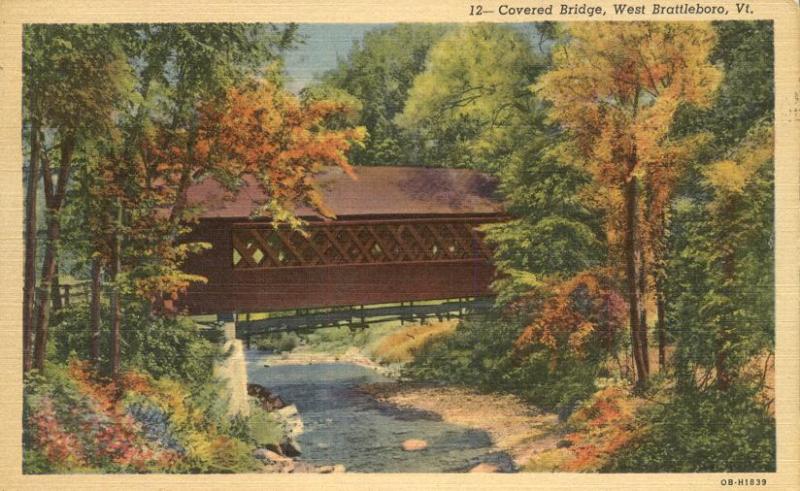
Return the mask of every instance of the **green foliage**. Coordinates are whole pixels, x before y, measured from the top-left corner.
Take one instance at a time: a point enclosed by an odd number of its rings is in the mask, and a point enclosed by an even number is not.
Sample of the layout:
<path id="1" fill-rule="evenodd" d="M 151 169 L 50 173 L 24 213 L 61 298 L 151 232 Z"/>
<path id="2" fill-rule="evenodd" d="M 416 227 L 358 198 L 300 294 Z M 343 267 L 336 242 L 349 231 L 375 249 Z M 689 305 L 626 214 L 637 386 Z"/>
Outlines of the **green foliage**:
<path id="1" fill-rule="evenodd" d="M 469 319 L 461 322 L 455 332 L 441 341 L 428 344 L 419 351 L 414 360 L 406 369 L 407 375 L 423 380 L 438 381 L 474 387 L 484 390 L 513 390 L 516 384 L 510 373 L 513 367 L 511 352 L 513 345 L 521 330 L 521 326 L 487 317 Z"/>
<path id="2" fill-rule="evenodd" d="M 539 407 L 556 411 L 562 421 L 568 417 L 579 403 L 596 391 L 596 380 L 598 376 L 607 375 L 596 363 L 589 363 L 567 358 L 562 362 L 554 366 L 551 362 L 551 354 L 545 350 L 540 348 L 525 358 L 514 371 L 514 377 L 518 386 L 515 392 L 520 396 Z"/>
<path id="3" fill-rule="evenodd" d="M 542 284 L 546 279 L 563 279 L 598 266 L 604 258 L 605 244 L 599 213 L 580 197 L 580 191 L 588 181 L 588 175 L 576 167 L 562 163 L 548 148 L 552 148 L 543 136 L 533 139 L 519 149 L 499 172 L 501 193 L 505 197 L 508 211 L 519 219 L 486 227 L 488 241 L 494 245 L 494 262 L 502 273 L 493 286 L 500 296 L 500 303 L 506 303 Z"/>
<path id="4" fill-rule="evenodd" d="M 47 474 L 55 472 L 55 468 L 47 458 L 40 451 L 33 449 L 25 449 L 23 452 L 23 461 L 22 470 L 23 474 Z"/>
<path id="5" fill-rule="evenodd" d="M 250 404 L 250 415 L 247 421 L 249 434 L 257 447 L 266 447 L 271 444 L 276 445 L 280 443 L 284 436 L 284 432 L 283 423 L 279 420 L 271 413 L 264 410 L 256 403 Z"/>
<path id="6" fill-rule="evenodd" d="M 125 55 L 123 29 L 113 25 L 66 25 L 31 24 L 25 26 L 23 37 L 23 52 L 24 110 L 26 116 L 39 118 L 45 128 L 57 129 L 59 138 L 64 138 L 65 134 L 87 136 L 112 128 L 112 111 L 117 104 L 128 98 L 135 82 L 132 70 Z"/>
<path id="7" fill-rule="evenodd" d="M 773 113 L 774 82 L 773 24 L 769 21 L 735 22 L 719 22 L 713 23 L 719 40 L 712 54 L 712 61 L 725 67 L 725 75 L 714 105 L 706 110 L 684 107 L 673 124 L 673 133 L 684 135 L 699 131 L 708 131 L 713 134 L 716 148 L 729 148 L 743 138 L 755 122 Z"/>
<path id="8" fill-rule="evenodd" d="M 538 115 L 542 108 L 528 88 L 544 65 L 544 61 L 535 55 L 531 44 L 519 30 L 496 24 L 476 24 L 463 26 L 445 35 L 430 51 L 426 70 L 415 78 L 402 114 L 396 119 L 402 127 L 420 129 L 422 133 L 424 160 L 435 165 L 476 167 L 487 169 L 499 169 L 503 159 L 519 145 L 520 137 L 527 138 L 537 133 Z"/>
<path id="9" fill-rule="evenodd" d="M 454 333 L 440 341 L 428 344 L 417 353 L 413 362 L 404 368 L 404 375 L 417 379 L 466 386 L 489 392 L 495 391 L 513 393 L 542 408 L 560 411 L 565 418 L 578 402 L 595 391 L 594 378 L 600 373 L 596 364 L 572 362 L 552 366 L 550 352 L 540 348 L 524 358 L 517 358 L 514 353 L 514 344 L 525 326 L 520 323 L 488 316 L 483 318 L 468 319 L 461 322 Z"/>
<path id="10" fill-rule="evenodd" d="M 173 318 L 151 315 L 144 304 L 132 301 L 123 305 L 121 350 L 124 368 L 142 370 L 157 378 L 168 377 L 199 385 L 210 382 L 214 362 L 222 359 L 221 332 L 213 328 L 202 328 L 189 318 L 179 317 Z M 80 304 L 60 311 L 52 332 L 52 349 L 50 362 L 64 364 L 73 354 L 82 359 L 89 359 L 90 335 L 88 305 Z M 105 322 L 101 328 L 101 368 L 110 362 L 106 354 L 110 351 L 110 326 Z"/>
<path id="11" fill-rule="evenodd" d="M 775 420 L 753 398 L 754 392 L 736 387 L 727 391 L 691 392 L 679 393 L 666 403 L 653 405 L 642 415 L 645 425 L 639 430 L 641 434 L 615 458 L 606 470 L 613 472 L 775 472 Z"/>
<path id="12" fill-rule="evenodd" d="M 279 61 L 279 51 L 289 47 L 295 42 L 297 26 L 293 24 L 281 27 L 268 24 L 222 23 L 200 24 L 148 24 L 127 26 L 133 32 L 134 42 L 129 44 L 129 51 L 138 60 L 139 90 L 149 105 L 142 108 L 152 110 L 155 118 L 160 116 L 174 126 L 184 126 L 195 117 L 197 103 L 222 96 L 229 87 L 251 76 L 271 76 L 270 63 Z"/>
<path id="13" fill-rule="evenodd" d="M 271 351 L 278 353 L 292 351 L 299 344 L 300 340 L 299 336 L 293 332 L 281 332 L 283 333 L 269 334 L 254 337 L 253 340 L 256 348 L 260 350 Z"/>
<path id="14" fill-rule="evenodd" d="M 367 33 L 361 43 L 355 45 L 346 60 L 342 60 L 339 66 L 323 76 L 319 87 L 308 88 L 305 92 L 312 94 L 329 87 L 338 89 L 360 101 L 362 107 L 358 124 L 365 126 L 369 135 L 363 149 L 356 148 L 351 151 L 351 163 L 366 165 L 381 165 L 394 164 L 417 165 L 422 163 L 416 147 L 415 130 L 405 131 L 396 124 L 395 119 L 404 109 L 410 88 L 416 75 L 424 71 L 428 50 L 450 27 L 439 25 L 401 24 L 390 28 L 377 30 Z"/>
<path id="15" fill-rule="evenodd" d="M 735 375 L 754 356 L 764 350 L 772 350 L 774 345 L 774 254 L 772 237 L 774 217 L 772 164 L 760 168 L 739 195 L 720 197 L 714 203 L 723 205 L 720 213 L 709 212 L 708 204 L 683 200 L 674 209 L 671 249 L 676 251 L 670 259 L 668 269 L 669 322 L 671 336 L 677 343 L 675 365 L 682 383 L 693 385 L 702 383 L 696 379 L 698 369 L 710 370 L 722 353 L 727 370 Z"/>

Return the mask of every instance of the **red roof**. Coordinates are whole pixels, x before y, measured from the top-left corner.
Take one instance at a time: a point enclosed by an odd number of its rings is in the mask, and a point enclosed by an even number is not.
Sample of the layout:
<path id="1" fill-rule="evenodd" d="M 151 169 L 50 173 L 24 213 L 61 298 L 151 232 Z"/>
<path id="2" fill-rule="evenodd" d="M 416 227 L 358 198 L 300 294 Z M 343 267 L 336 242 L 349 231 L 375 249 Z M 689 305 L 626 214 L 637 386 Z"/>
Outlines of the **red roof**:
<path id="1" fill-rule="evenodd" d="M 325 205 L 339 217 L 348 216 L 383 215 L 437 215 L 498 214 L 503 213 L 503 206 L 495 197 L 496 180 L 477 170 L 386 166 L 380 167 L 354 167 L 358 179 L 354 180 L 338 168 L 332 168 L 319 176 L 318 180 Z M 203 205 L 202 218 L 247 218 L 265 199 L 265 194 L 253 176 L 246 176 L 244 184 L 235 196 L 226 198 L 226 191 L 216 180 L 209 178 L 190 187 L 188 195 L 190 205 Z M 300 217 L 319 217 L 309 206 L 301 205 L 294 211 Z"/>

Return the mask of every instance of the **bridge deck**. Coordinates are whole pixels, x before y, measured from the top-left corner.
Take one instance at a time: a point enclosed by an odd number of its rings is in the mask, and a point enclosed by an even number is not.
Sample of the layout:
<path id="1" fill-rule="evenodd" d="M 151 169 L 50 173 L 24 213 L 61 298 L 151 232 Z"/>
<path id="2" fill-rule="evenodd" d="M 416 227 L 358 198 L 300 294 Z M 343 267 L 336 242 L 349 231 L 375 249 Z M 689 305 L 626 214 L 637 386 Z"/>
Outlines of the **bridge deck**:
<path id="1" fill-rule="evenodd" d="M 254 335 L 281 332 L 313 329 L 346 325 L 353 327 L 366 327 L 371 324 L 392 321 L 423 321 L 430 318 L 442 319 L 461 316 L 465 314 L 488 309 L 494 302 L 489 298 L 477 298 L 475 299 L 452 300 L 430 304 L 403 304 L 351 307 L 319 312 L 306 313 L 300 312 L 293 315 L 285 315 L 250 321 L 239 319 L 236 323 L 236 338 L 246 338 Z"/>

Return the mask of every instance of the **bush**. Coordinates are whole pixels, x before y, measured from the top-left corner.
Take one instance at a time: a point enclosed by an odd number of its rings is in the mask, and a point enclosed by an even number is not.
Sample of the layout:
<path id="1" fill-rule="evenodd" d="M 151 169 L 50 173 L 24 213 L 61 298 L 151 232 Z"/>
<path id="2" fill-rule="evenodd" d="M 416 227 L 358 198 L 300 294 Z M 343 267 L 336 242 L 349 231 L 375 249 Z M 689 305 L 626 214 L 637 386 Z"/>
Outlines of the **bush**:
<path id="1" fill-rule="evenodd" d="M 452 334 L 456 328 L 456 321 L 446 321 L 427 324 L 405 326 L 391 332 L 377 342 L 372 351 L 373 356 L 383 363 L 404 363 L 410 361 L 427 346 L 440 340 Z"/>
<path id="2" fill-rule="evenodd" d="M 272 414 L 264 410 L 256 403 L 250 404 L 250 417 L 248 418 L 249 434 L 255 444 L 259 447 L 266 447 L 271 444 L 278 446 L 284 435 L 284 431 L 283 424 Z"/>
<path id="3" fill-rule="evenodd" d="M 26 377 L 24 404 L 24 472 L 29 473 L 66 472 L 246 472 L 259 469 L 260 464 L 252 455 L 254 439 L 249 421 L 226 417 L 215 383 L 189 388 L 184 382 L 164 377 L 156 380 L 144 372 L 125 372 L 118 385 L 95 377 L 89 370 L 86 363 L 73 360 L 67 366 L 49 365 L 44 374 L 35 372 Z"/>
<path id="4" fill-rule="evenodd" d="M 296 348 L 299 343 L 300 339 L 297 334 L 290 332 L 281 332 L 281 333 L 262 335 L 254 338 L 254 343 L 257 349 L 266 351 L 270 351 L 278 353 L 291 351 Z"/>
<path id="5" fill-rule="evenodd" d="M 404 375 L 415 379 L 444 382 L 471 387 L 484 391 L 495 391 L 512 393 L 539 407 L 550 410 L 558 410 L 562 419 L 566 418 L 577 403 L 592 394 L 596 389 L 594 380 L 601 369 L 598 364 L 564 358 L 554 366 L 550 352 L 544 349 L 533 349 L 524 357 L 516 357 L 513 345 L 525 328 L 523 322 L 503 320 L 491 314 L 462 321 L 453 333 L 447 337 L 427 344 L 418 351 L 414 360 L 404 370 Z"/>
<path id="6" fill-rule="evenodd" d="M 776 467 L 776 431 L 774 418 L 755 400 L 753 391 L 739 386 L 735 386 L 724 392 L 713 389 L 707 392 L 695 392 L 679 393 L 666 404 L 652 406 L 642 415 L 643 425 L 640 431 L 640 436 L 618 454 L 614 460 L 605 470 L 613 472 L 774 472 Z"/>
<path id="7" fill-rule="evenodd" d="M 219 329 L 201 329 L 191 318 L 181 317 L 172 318 L 150 315 L 143 304 L 131 303 L 125 306 L 122 318 L 121 360 L 123 370 L 142 370 L 155 377 L 171 377 L 193 384 L 202 384 L 211 381 L 214 363 L 222 358 L 221 342 L 222 334 Z M 87 305 L 77 305 L 58 312 L 52 331 L 50 355 L 50 361 L 56 364 L 65 364 L 71 355 L 82 359 L 89 359 L 90 351 L 89 311 Z M 109 371 L 110 326 L 104 323 L 101 327 L 100 366 L 102 370 Z"/>
<path id="8" fill-rule="evenodd" d="M 576 406 L 595 392 L 597 388 L 595 383 L 599 370 L 597 365 L 572 359 L 562 360 L 553 366 L 552 355 L 548 350 L 540 349 L 530 354 L 513 369 L 512 378 L 518 386 L 513 391 L 521 397 L 539 407 L 557 412 L 560 420 L 564 421 L 569 417 Z"/>
<path id="9" fill-rule="evenodd" d="M 522 327 L 511 323 L 501 321 L 488 316 L 472 318 L 462 321 L 451 335 L 438 341 L 427 344 L 418 351 L 414 361 L 405 368 L 404 374 L 413 378 L 434 381 L 439 381 L 478 388 L 482 390 L 504 390 L 513 391 L 516 381 L 511 378 L 510 373 L 514 363 L 510 353 Z"/>

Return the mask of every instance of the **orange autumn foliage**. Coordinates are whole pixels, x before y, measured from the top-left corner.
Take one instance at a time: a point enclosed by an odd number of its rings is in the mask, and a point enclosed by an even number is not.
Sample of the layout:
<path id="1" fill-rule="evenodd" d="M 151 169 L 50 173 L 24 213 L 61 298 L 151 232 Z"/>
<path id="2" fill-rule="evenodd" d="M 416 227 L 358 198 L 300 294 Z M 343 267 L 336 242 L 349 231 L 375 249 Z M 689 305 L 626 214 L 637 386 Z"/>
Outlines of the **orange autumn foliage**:
<path id="1" fill-rule="evenodd" d="M 301 101 L 294 95 L 270 81 L 252 81 L 244 86 L 230 88 L 223 102 L 210 101 L 200 106 L 197 133 L 176 134 L 164 131 L 151 150 L 157 157 L 157 166 L 163 178 L 164 192 L 173 193 L 178 207 L 188 184 L 209 175 L 220 177 L 235 188 L 237 179 L 246 174 L 256 176 L 269 199 L 261 212 L 277 221 L 290 220 L 290 207 L 297 202 L 307 203 L 328 217 L 332 214 L 325 207 L 315 181 L 315 176 L 327 166 L 337 166 L 356 179 L 347 157 L 347 151 L 365 138 L 365 129 L 361 127 L 330 129 L 325 126 L 329 118 L 351 112 L 352 108 L 341 102 L 323 100 Z M 177 139 L 182 144 L 170 146 L 162 144 Z"/>
<path id="2" fill-rule="evenodd" d="M 600 470 L 615 453 L 630 442 L 635 436 L 633 425 L 637 408 L 641 405 L 641 401 L 632 398 L 628 392 L 618 387 L 608 387 L 599 391 L 570 417 L 569 424 L 575 431 L 564 437 L 573 444 L 570 448 L 571 458 L 562 464 L 560 470 L 571 472 L 588 472 Z"/>
<path id="3" fill-rule="evenodd" d="M 598 348 L 606 353 L 611 351 L 616 336 L 626 325 L 626 306 L 625 301 L 612 285 L 611 280 L 603 273 L 584 272 L 555 286 L 553 290 L 553 296 L 547 300 L 540 314 L 533 323 L 526 328 L 515 342 L 515 349 L 518 354 L 524 354 L 534 345 L 544 346 L 552 352 L 552 364 L 557 363 L 560 351 L 567 349 L 579 359 L 585 359 L 590 353 Z"/>
<path id="4" fill-rule="evenodd" d="M 173 127 L 165 123 L 147 127 L 138 134 L 136 144 L 123 152 L 113 152 L 99 164 L 98 174 L 104 183 L 91 189 L 105 210 L 92 215 L 92 228 L 109 237 L 97 249 L 104 258 L 110 258 L 111 231 L 116 230 L 127 245 L 124 261 L 138 271 L 128 278 L 137 295 L 157 303 L 164 299 L 174 299 L 192 283 L 204 281 L 204 277 L 182 273 L 180 268 L 187 256 L 203 249 L 204 244 L 183 244 L 179 239 L 202 210 L 201 206 L 189 206 L 187 195 L 190 186 L 209 177 L 217 178 L 231 194 L 236 191 L 244 174 L 255 175 L 269 199 L 258 213 L 277 222 L 299 224 L 290 209 L 296 203 L 306 203 L 329 217 L 314 178 L 324 167 L 336 166 L 353 175 L 346 155 L 352 145 L 359 144 L 366 135 L 362 127 L 328 128 L 328 119 L 354 111 L 344 103 L 324 100 L 303 101 L 274 82 L 256 80 L 231 88 L 219 99 L 208 100 L 196 107 L 193 121 L 187 126 Z M 123 208 L 125 217 L 119 225 L 114 217 L 118 208 Z"/>

